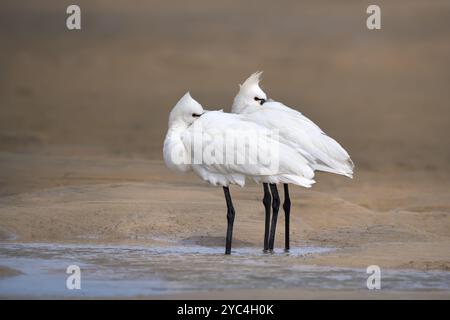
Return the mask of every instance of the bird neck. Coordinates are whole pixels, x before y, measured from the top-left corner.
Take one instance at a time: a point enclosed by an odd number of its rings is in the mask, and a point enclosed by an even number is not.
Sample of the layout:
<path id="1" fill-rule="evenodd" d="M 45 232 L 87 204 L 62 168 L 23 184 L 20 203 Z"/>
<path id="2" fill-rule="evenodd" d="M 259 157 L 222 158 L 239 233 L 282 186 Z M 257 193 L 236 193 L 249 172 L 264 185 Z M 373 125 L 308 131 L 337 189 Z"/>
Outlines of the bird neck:
<path id="1" fill-rule="evenodd" d="M 188 124 L 181 120 L 170 120 L 169 123 L 169 132 L 171 131 L 180 133 L 188 128 Z"/>
<path id="2" fill-rule="evenodd" d="M 250 106 L 246 97 L 241 95 L 242 94 L 238 94 L 235 98 L 232 105 L 231 112 L 234 113 L 239 114 L 248 113 L 252 108 L 251 104 Z"/>
<path id="3" fill-rule="evenodd" d="M 237 113 L 237 114 L 241 113 L 242 110 L 244 106 L 245 105 L 244 100 L 241 96 L 239 94 L 235 96 L 232 106 L 231 111 L 233 113 Z"/>
<path id="4" fill-rule="evenodd" d="M 182 138 L 182 133 L 186 130 L 186 126 L 181 125 L 172 124 L 169 129 L 166 136 L 164 143 L 163 153 L 165 162 L 168 167 L 172 169 L 184 172 L 191 170 L 189 159 L 189 155 L 183 143 Z"/>

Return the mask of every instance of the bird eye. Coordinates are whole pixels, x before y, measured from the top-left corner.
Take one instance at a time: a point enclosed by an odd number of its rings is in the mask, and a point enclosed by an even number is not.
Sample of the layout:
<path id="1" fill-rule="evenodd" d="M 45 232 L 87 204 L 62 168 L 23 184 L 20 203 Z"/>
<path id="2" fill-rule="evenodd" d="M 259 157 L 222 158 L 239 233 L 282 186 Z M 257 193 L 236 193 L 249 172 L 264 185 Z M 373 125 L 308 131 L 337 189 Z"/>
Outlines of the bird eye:
<path id="1" fill-rule="evenodd" d="M 193 112 L 192 117 L 197 118 L 201 116 L 202 115 L 194 113 Z"/>
<path id="2" fill-rule="evenodd" d="M 266 102 L 266 99 L 262 98 L 254 97 L 254 100 L 259 102 L 261 106 L 262 105 Z"/>

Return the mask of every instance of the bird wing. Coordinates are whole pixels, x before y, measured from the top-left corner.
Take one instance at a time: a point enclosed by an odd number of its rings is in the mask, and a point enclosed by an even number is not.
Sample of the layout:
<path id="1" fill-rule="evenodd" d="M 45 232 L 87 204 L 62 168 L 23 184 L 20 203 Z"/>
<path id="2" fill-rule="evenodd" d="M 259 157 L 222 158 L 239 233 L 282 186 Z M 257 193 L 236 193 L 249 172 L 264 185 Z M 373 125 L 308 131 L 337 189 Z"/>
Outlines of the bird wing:
<path id="1" fill-rule="evenodd" d="M 301 113 L 278 102 L 266 102 L 261 109 L 245 115 L 251 120 L 268 128 L 278 128 L 280 131 L 281 142 L 289 145 L 294 148 L 312 163 L 314 169 L 324 171 L 341 174 L 352 178 L 354 165 L 348 153 L 339 143 L 329 136 L 319 127 L 313 122 Z"/>
<path id="2" fill-rule="evenodd" d="M 309 165 L 308 160 L 289 146 L 279 141 L 272 131 L 253 122 L 244 120 L 241 115 L 224 113 L 219 111 L 212 111 L 206 113 L 193 124 L 182 136 L 182 140 L 187 150 L 191 150 L 191 158 L 193 170 L 204 179 L 210 181 L 210 174 L 216 179 L 218 174 L 234 179 L 233 175 L 257 177 L 284 175 L 298 176 L 310 181 L 315 174 Z"/>

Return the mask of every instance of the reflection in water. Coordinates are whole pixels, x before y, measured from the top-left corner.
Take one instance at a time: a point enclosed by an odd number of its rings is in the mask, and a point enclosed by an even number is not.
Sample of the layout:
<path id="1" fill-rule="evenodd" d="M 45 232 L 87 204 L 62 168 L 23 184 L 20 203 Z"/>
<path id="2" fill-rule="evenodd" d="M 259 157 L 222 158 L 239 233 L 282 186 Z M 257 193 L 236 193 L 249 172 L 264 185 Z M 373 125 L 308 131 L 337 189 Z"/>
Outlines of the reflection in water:
<path id="1" fill-rule="evenodd" d="M 26 296 L 126 296 L 149 295 L 213 289 L 242 289 L 293 288 L 329 289 L 365 289 L 367 276 L 365 269 L 334 268 L 301 265 L 305 255 L 325 253 L 334 249 L 327 248 L 307 247 L 293 249 L 288 253 L 264 254 L 256 248 L 238 248 L 233 250 L 233 256 L 224 256 L 222 247 L 187 246 L 183 247 L 161 247 L 86 245 L 25 244 L 3 243 L 0 247 L 0 265 L 20 270 L 24 274 L 12 277 L 0 278 L 0 295 L 4 296 L 21 295 Z M 428 272 L 405 270 L 382 270 L 382 287 L 386 290 L 409 290 L 432 289 L 450 290 L 450 272 Z M 81 267 L 81 290 L 67 290 L 65 285 L 67 277 L 65 270 L 71 263 Z"/>

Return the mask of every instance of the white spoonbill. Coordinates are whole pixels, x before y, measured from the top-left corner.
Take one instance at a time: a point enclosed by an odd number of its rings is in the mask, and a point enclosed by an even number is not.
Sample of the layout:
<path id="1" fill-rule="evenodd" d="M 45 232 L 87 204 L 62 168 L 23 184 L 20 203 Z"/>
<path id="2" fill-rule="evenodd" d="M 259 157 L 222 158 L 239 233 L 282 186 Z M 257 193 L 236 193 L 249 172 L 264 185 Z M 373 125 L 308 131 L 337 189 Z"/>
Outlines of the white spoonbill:
<path id="1" fill-rule="evenodd" d="M 319 170 L 346 176 L 352 178 L 354 165 L 347 151 L 337 142 L 322 131 L 316 124 L 299 112 L 279 102 L 268 100 L 265 92 L 260 88 L 259 84 L 262 72 L 253 73 L 241 86 L 232 106 L 232 113 L 241 114 L 247 120 L 256 123 L 269 129 L 278 129 L 280 142 L 290 146 L 308 160 L 308 164 L 315 170 Z M 288 184 L 284 183 L 285 200 L 283 207 L 285 214 L 285 249 L 289 251 L 289 232 L 290 210 L 291 204 L 289 194 Z M 273 251 L 278 211 L 277 207 L 272 216 L 272 222 L 269 237 L 266 229 L 264 241 L 264 249 Z M 270 206 L 271 198 L 267 184 L 264 184 L 264 204 L 266 212 L 270 212 Z M 276 185 L 270 188 L 276 191 Z M 278 198 L 277 191 L 274 197 Z"/>
<path id="2" fill-rule="evenodd" d="M 230 254 L 234 219 L 235 213 L 229 189 L 230 183 L 244 186 L 246 178 L 274 186 L 278 183 L 291 183 L 305 187 L 310 187 L 314 182 L 314 172 L 307 159 L 288 145 L 281 143 L 271 135 L 271 131 L 255 123 L 245 120 L 242 115 L 226 113 L 219 111 L 204 111 L 201 105 L 187 93 L 178 101 L 170 113 L 168 130 L 164 143 L 164 161 L 169 168 L 184 172 L 192 171 L 202 179 L 213 185 L 223 186 L 227 207 L 227 229 L 225 254 Z M 275 195 L 277 190 L 272 190 Z"/>

